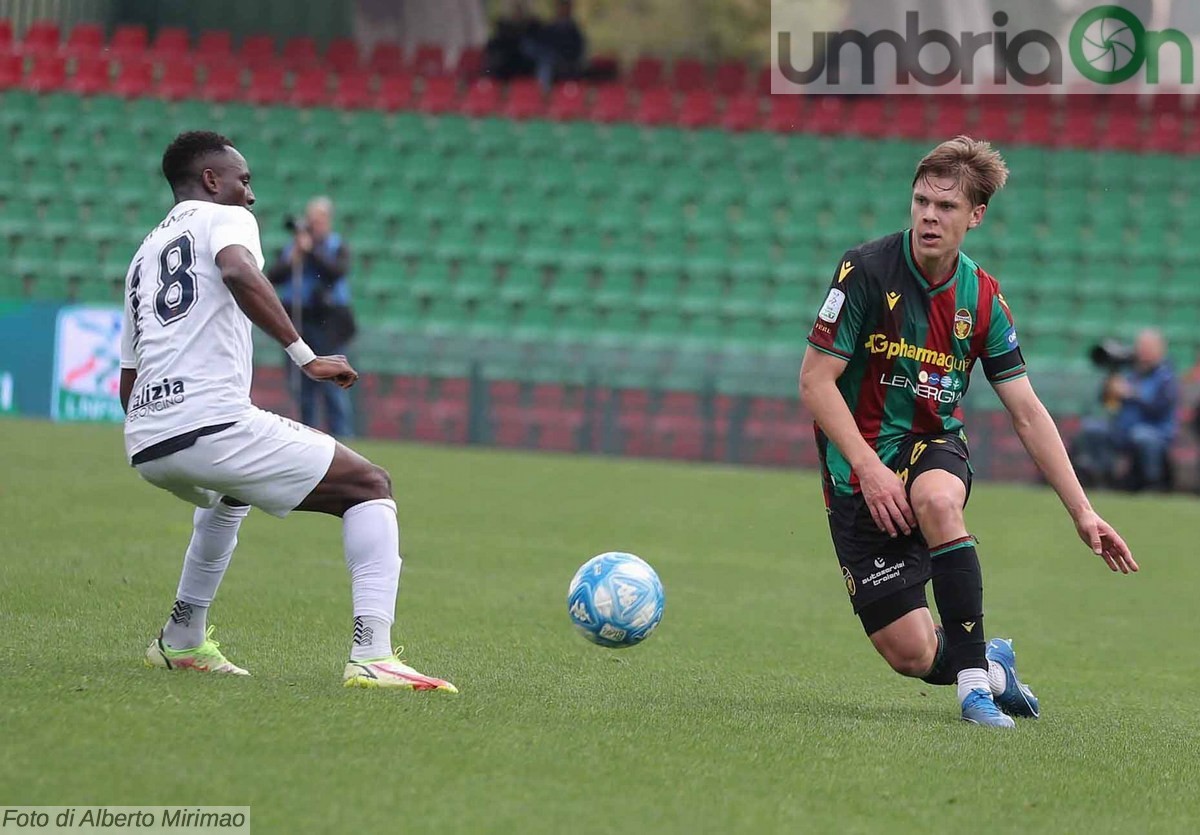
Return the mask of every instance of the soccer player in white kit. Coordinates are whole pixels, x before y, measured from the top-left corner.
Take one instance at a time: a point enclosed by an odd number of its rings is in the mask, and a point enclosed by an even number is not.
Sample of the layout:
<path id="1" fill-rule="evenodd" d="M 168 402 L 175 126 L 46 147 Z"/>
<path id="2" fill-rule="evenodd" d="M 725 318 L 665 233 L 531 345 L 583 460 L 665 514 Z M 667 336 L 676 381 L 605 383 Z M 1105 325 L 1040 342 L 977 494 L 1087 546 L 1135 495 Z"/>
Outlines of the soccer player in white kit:
<path id="1" fill-rule="evenodd" d="M 165 150 L 161 167 L 177 201 L 165 219 L 146 236 L 127 272 L 121 354 L 121 400 L 126 412 L 126 454 L 142 478 L 198 507 L 174 606 L 162 631 L 146 650 L 146 663 L 154 667 L 249 675 L 223 656 L 207 625 L 207 613 L 236 546 L 239 526 L 252 506 L 281 518 L 293 510 L 327 513 L 343 519 L 345 559 L 351 575 L 354 625 L 350 659 L 342 674 L 345 686 L 457 692 L 451 683 L 419 673 L 396 658 L 390 636 L 401 569 L 398 522 L 388 473 L 327 435 L 252 406 L 249 398 L 252 369 L 251 323 L 277 340 L 308 377 L 349 388 L 359 376 L 343 356 L 318 357 L 300 338 L 265 275 L 257 222 L 248 209 L 255 203 L 247 162 L 226 138 L 210 131 L 181 133 Z"/>

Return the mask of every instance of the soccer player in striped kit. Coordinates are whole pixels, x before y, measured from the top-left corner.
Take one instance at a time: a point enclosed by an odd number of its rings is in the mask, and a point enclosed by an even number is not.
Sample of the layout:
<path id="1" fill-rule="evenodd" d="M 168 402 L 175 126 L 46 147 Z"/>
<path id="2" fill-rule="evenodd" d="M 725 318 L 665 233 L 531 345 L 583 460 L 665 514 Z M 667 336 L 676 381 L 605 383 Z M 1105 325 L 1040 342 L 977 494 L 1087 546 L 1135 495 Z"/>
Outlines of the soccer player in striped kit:
<path id="1" fill-rule="evenodd" d="M 800 381 L 802 399 L 815 417 L 832 538 L 851 603 L 873 645 L 896 672 L 935 684 L 956 684 L 964 721 L 986 726 L 1014 728 L 1013 716 L 1038 717 L 1039 701 L 1017 677 L 1011 640 L 985 640 L 982 575 L 975 542 L 963 519 L 973 477 L 960 405 L 977 361 L 1011 417 L 1020 440 L 1070 514 L 1081 540 L 1116 573 L 1139 569 L 1124 540 L 1092 508 L 1072 468 L 1057 428 L 1029 382 L 1013 316 L 996 280 L 959 249 L 968 231 L 981 225 L 991 198 L 1007 181 L 1008 169 L 1000 154 L 987 143 L 960 136 L 936 147 L 919 163 L 912 185 L 911 228 L 851 249 L 838 262 L 828 294 L 809 335 Z M 930 579 L 942 624 L 936 626 L 928 606 L 925 588 Z"/>

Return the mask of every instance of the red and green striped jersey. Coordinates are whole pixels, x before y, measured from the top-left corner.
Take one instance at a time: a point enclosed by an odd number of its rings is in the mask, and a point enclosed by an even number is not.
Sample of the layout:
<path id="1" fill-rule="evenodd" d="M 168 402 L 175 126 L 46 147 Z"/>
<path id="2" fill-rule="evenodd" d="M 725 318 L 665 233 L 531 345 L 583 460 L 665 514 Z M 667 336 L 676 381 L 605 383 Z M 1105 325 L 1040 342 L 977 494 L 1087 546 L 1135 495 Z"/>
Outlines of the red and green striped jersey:
<path id="1" fill-rule="evenodd" d="M 869 242 L 845 253 L 835 270 L 831 287 L 807 340 L 817 350 L 848 361 L 837 385 L 855 418 L 858 430 L 889 467 L 903 441 L 910 435 L 962 431 L 963 425 L 961 405 L 975 361 L 981 360 L 987 379 L 995 385 L 1022 377 L 1026 373 L 1013 318 L 996 280 L 961 252 L 953 275 L 939 284 L 932 284 L 921 272 L 912 256 L 909 230 Z M 828 485 L 835 494 L 850 495 L 858 491 L 857 477 L 842 454 L 818 429 L 818 441 Z"/>

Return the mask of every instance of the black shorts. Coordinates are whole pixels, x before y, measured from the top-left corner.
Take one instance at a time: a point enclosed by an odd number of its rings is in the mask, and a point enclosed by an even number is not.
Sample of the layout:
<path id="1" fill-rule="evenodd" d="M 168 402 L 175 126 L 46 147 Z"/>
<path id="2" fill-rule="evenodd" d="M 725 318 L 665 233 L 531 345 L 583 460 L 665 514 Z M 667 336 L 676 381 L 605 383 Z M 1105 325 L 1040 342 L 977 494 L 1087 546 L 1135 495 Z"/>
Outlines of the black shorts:
<path id="1" fill-rule="evenodd" d="M 878 528 L 861 494 L 849 496 L 830 495 L 828 512 L 833 542 L 854 611 L 860 618 L 869 635 L 910 611 L 927 606 L 924 587 L 932 575 L 928 544 L 919 531 L 893 538 Z M 911 436 L 901 447 L 893 466 L 909 487 L 921 473 L 931 470 L 944 470 L 957 476 L 965 483 L 969 497 L 972 479 L 968 447 L 958 432 L 939 435 Z"/>

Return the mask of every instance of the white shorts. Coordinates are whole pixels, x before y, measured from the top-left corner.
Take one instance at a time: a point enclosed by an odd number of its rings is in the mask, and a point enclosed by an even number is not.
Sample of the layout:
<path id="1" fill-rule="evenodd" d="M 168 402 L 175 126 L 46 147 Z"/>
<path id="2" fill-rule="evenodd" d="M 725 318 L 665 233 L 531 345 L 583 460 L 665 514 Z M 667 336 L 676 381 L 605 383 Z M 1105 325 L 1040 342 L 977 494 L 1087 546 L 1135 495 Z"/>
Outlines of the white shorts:
<path id="1" fill-rule="evenodd" d="M 239 500 L 278 517 L 284 517 L 304 500 L 325 476 L 334 456 L 336 441 L 330 436 L 256 407 L 250 415 L 221 432 L 200 437 L 191 447 L 136 466 L 139 475 L 150 483 L 200 507 L 213 507 L 224 496 Z"/>

